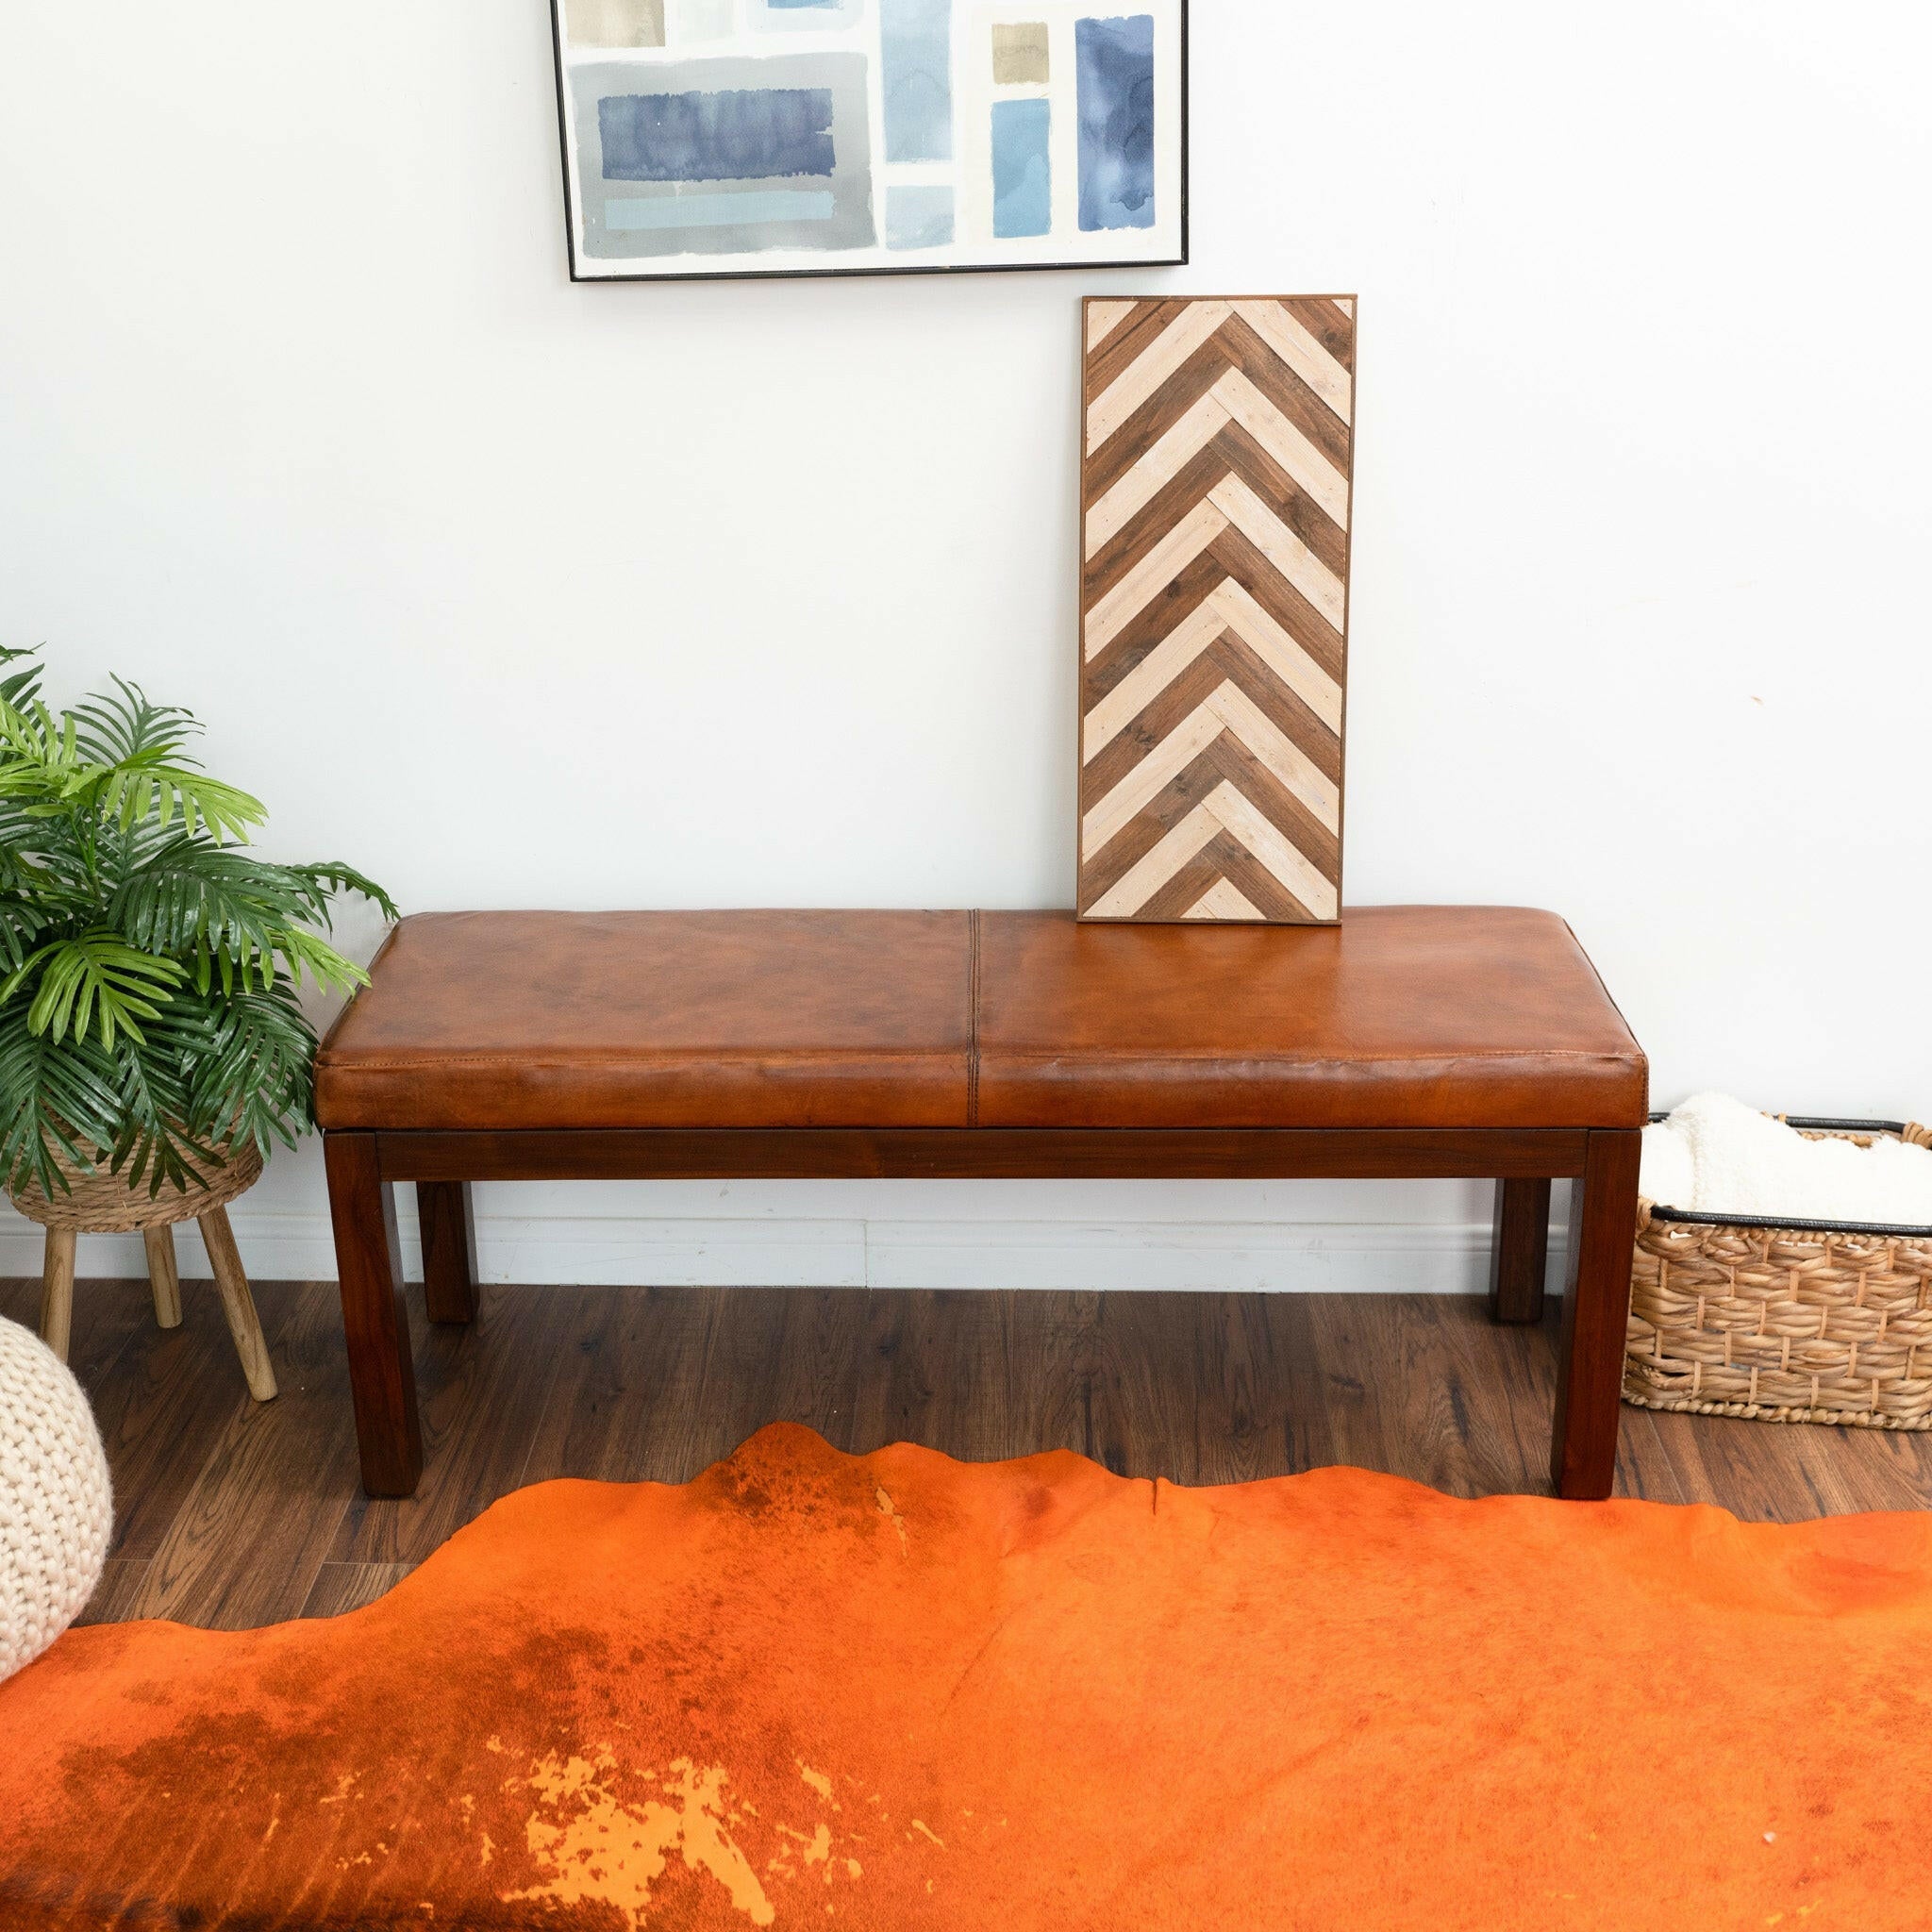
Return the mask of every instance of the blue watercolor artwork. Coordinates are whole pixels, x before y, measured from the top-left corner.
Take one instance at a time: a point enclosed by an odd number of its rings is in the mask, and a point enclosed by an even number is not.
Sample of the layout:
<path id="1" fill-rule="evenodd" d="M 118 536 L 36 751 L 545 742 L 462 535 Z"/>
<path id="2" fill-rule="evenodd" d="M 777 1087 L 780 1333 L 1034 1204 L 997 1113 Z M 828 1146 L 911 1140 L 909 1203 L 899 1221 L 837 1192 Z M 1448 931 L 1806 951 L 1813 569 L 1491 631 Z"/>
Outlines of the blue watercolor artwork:
<path id="1" fill-rule="evenodd" d="M 1187 0 L 553 0 L 570 271 L 575 280 L 1171 265 L 1187 260 Z"/>
<path id="2" fill-rule="evenodd" d="M 952 158 L 951 0 L 879 0 L 886 158 L 889 162 L 943 161 Z"/>
<path id="3" fill-rule="evenodd" d="M 780 57 L 655 62 L 600 60 L 571 69 L 572 101 L 583 153 L 573 182 L 582 207 L 581 254 L 594 260 L 621 262 L 680 258 L 728 258 L 774 251 L 808 255 L 879 248 L 869 131 L 868 62 L 861 52 L 788 53 Z"/>
<path id="4" fill-rule="evenodd" d="M 889 248 L 904 251 L 926 249 L 950 245 L 956 238 L 955 192 L 948 186 L 909 185 L 890 187 L 887 192 L 886 215 L 886 239 Z"/>
<path id="5" fill-rule="evenodd" d="M 605 204 L 605 223 L 612 231 L 632 232 L 656 229 L 731 226 L 743 227 L 804 221 L 831 221 L 836 213 L 835 196 L 828 192 L 771 191 L 760 192 L 700 194 L 641 199 L 612 196 Z"/>
<path id="6" fill-rule="evenodd" d="M 749 0 L 751 30 L 761 33 L 821 32 L 858 26 L 865 0 Z"/>
<path id="7" fill-rule="evenodd" d="M 996 239 L 1028 238 L 1049 234 L 1052 225 L 1051 158 L 1051 102 L 1043 98 L 995 102 L 992 111 L 993 227 Z"/>
<path id="8" fill-rule="evenodd" d="M 1156 100 L 1153 15 L 1085 20 L 1076 23 L 1079 129 L 1079 227 L 1087 232 L 1152 227 L 1156 218 Z"/>
<path id="9" fill-rule="evenodd" d="M 834 175 L 833 97 L 830 89 L 768 89 L 764 90 L 607 96 L 597 104 L 606 178 L 633 181 L 712 181 Z"/>

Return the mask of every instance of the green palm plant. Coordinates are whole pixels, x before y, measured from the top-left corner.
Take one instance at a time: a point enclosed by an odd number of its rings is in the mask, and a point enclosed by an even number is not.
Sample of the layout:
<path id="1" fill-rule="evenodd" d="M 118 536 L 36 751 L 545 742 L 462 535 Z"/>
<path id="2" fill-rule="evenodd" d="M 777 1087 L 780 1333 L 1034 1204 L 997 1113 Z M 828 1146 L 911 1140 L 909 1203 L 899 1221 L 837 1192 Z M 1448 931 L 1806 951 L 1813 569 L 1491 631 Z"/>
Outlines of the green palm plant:
<path id="1" fill-rule="evenodd" d="M 251 1142 L 264 1155 L 311 1125 L 315 1032 L 296 1000 L 305 974 L 325 990 L 353 991 L 367 975 L 326 942 L 332 898 L 350 890 L 397 916 L 385 891 L 346 864 L 272 864 L 241 849 L 267 813 L 253 796 L 206 775 L 186 747 L 201 728 L 187 710 L 152 704 L 138 687 L 116 677 L 114 690 L 57 712 L 41 697 L 41 668 L 26 652 L 1 650 L 0 756 L 0 1179 L 8 1191 L 70 1191 L 60 1158 L 86 1174 L 106 1166 L 149 1194 L 205 1186 L 231 1150 Z"/>

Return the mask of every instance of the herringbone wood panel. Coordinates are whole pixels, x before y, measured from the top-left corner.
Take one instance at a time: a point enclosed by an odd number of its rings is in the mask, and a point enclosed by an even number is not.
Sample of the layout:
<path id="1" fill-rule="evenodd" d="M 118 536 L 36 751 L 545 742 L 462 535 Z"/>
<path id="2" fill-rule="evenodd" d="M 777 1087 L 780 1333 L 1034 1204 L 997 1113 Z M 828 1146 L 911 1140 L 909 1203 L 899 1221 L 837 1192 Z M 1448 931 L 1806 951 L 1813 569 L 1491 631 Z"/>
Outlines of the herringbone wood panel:
<path id="1" fill-rule="evenodd" d="M 1356 314 L 1353 297 L 1089 300 L 1085 319 L 1079 912 L 1088 919 L 1326 923 L 1339 918 L 1341 888 L 1342 759 L 1352 479 Z"/>

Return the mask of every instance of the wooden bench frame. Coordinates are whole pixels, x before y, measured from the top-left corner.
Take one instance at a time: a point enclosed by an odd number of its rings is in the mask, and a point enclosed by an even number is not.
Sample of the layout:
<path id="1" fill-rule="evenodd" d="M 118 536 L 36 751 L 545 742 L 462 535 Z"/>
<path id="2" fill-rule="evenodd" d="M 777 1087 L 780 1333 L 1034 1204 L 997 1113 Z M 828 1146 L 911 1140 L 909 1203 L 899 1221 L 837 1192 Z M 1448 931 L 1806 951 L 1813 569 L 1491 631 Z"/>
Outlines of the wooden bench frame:
<path id="1" fill-rule="evenodd" d="M 469 1183 L 479 1180 L 798 1178 L 1492 1178 L 1498 1183 L 1490 1308 L 1499 1322 L 1530 1324 L 1541 1318 L 1551 1179 L 1574 1180 L 1551 1467 L 1553 1487 L 1567 1499 L 1602 1500 L 1613 1487 L 1641 1135 L 1636 1129 L 1089 1129 L 964 1127 L 926 1129 L 335 1130 L 324 1140 L 364 1488 L 374 1496 L 411 1495 L 421 1475 L 422 1447 L 393 1188 L 415 1183 L 422 1224 L 426 1311 L 434 1323 L 466 1323 L 475 1317 L 475 1243 Z"/>

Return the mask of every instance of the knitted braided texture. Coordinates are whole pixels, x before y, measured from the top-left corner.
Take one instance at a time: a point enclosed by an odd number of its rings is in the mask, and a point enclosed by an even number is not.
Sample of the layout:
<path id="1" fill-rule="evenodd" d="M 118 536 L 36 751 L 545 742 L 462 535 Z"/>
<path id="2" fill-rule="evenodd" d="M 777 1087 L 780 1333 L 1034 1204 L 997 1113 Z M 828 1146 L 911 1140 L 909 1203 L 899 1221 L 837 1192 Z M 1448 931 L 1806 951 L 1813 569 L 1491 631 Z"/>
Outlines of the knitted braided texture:
<path id="1" fill-rule="evenodd" d="M 112 1502 L 108 1469 L 92 1410 L 75 1376 L 29 1329 L 0 1318 L 0 1680 L 20 1670 L 51 1645 L 83 1608 L 100 1579 L 112 1528 Z"/>

